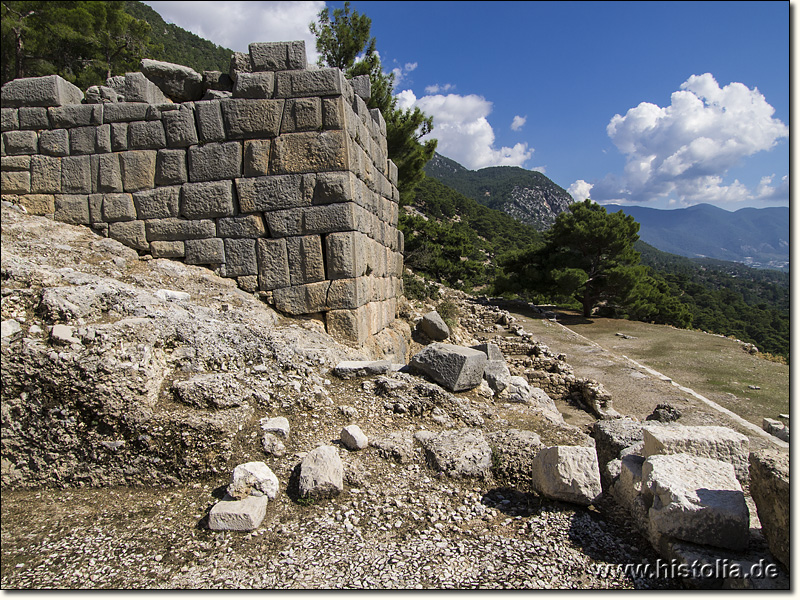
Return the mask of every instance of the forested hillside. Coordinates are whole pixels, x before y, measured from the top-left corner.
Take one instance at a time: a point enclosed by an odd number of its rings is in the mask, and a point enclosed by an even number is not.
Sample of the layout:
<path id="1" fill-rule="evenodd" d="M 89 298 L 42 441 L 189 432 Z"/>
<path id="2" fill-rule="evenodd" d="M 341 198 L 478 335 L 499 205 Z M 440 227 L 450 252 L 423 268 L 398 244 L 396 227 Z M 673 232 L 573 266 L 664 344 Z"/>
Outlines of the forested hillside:
<path id="1" fill-rule="evenodd" d="M 230 66 L 231 50 L 217 45 L 173 24 L 166 23 L 158 13 L 146 4 L 133 0 L 126 0 L 124 4 L 127 12 L 136 18 L 147 22 L 151 25 L 150 38 L 152 49 L 148 58 L 170 62 L 190 67 L 201 73 L 205 70 L 215 70 L 227 73 Z"/>
<path id="2" fill-rule="evenodd" d="M 406 265 L 419 273 L 457 288 L 489 295 L 519 296 L 538 301 L 547 301 L 543 295 L 534 295 L 500 266 L 514 256 L 542 245 L 545 237 L 535 228 L 521 223 L 502 212 L 482 205 L 452 189 L 432 177 L 427 177 L 417 188 L 414 202 L 401 212 L 400 227 L 406 237 L 405 252 Z M 743 264 L 709 259 L 691 259 L 663 252 L 639 240 L 634 246 L 658 295 L 669 300 L 670 308 L 660 312 L 659 322 L 731 336 L 753 343 L 762 351 L 788 358 L 789 348 L 789 274 L 777 271 L 751 268 Z M 636 304 L 654 302 L 652 297 L 634 304 L 628 316 L 637 314 Z M 624 311 L 614 310 L 609 316 L 627 316 Z"/>

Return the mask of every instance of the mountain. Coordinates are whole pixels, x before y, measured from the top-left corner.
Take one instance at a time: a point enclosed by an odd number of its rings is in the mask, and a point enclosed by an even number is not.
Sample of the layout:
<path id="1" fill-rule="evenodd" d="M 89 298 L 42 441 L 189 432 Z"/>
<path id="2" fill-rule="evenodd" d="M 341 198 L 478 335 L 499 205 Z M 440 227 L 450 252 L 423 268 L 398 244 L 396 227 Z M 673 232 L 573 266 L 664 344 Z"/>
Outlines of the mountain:
<path id="1" fill-rule="evenodd" d="M 639 235 L 642 240 L 663 251 L 692 258 L 706 257 L 743 263 L 756 267 L 789 270 L 789 207 L 745 208 L 732 212 L 707 204 L 700 204 L 683 209 L 662 210 L 646 207 L 607 205 L 606 209 L 610 212 L 621 209 L 624 213 L 633 217 L 640 225 Z"/>
<path id="2" fill-rule="evenodd" d="M 468 169 L 450 159 L 436 153 L 425 167 L 425 173 L 464 195 L 490 208 L 500 210 L 524 223 L 531 225 L 541 231 L 553 224 L 557 215 L 566 210 L 573 200 L 569 193 L 541 173 L 511 166 L 490 167 L 474 171 Z"/>
<path id="3" fill-rule="evenodd" d="M 230 59 L 233 51 L 215 44 L 173 24 L 165 22 L 161 16 L 149 6 L 139 1 L 127 0 L 125 4 L 125 10 L 134 17 L 148 22 L 151 26 L 150 41 L 154 48 L 149 54 L 148 58 L 170 62 L 190 67 L 200 73 L 205 70 L 216 70 L 228 73 L 230 66 Z"/>

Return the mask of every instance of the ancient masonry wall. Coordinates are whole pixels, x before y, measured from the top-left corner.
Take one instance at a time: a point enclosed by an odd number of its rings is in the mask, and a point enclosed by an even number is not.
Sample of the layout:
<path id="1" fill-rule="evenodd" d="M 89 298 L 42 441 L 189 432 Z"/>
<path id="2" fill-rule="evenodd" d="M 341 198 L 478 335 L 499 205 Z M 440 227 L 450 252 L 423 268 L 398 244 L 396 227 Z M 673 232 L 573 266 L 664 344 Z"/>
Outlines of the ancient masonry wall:
<path id="1" fill-rule="evenodd" d="M 323 313 L 329 333 L 358 346 L 394 320 L 397 296 L 402 293 L 403 237 L 397 228 L 399 201 L 396 166 L 387 157 L 386 126 L 379 111 L 367 109 L 368 81 L 349 82 L 339 69 L 308 69 L 303 42 L 250 44 L 250 54 L 235 54 L 232 60 L 232 93 L 205 94 L 208 100 L 173 102 L 143 73 L 130 73 L 113 81 L 119 94 L 106 93 L 101 103 L 87 104 L 82 91 L 56 76 L 15 80 L 2 87 L 2 194 L 31 212 L 69 223 L 85 225 L 155 258 L 181 259 L 190 264 L 208 265 L 223 276 L 234 278 L 242 289 L 262 294 L 276 309 L 290 315 Z"/>

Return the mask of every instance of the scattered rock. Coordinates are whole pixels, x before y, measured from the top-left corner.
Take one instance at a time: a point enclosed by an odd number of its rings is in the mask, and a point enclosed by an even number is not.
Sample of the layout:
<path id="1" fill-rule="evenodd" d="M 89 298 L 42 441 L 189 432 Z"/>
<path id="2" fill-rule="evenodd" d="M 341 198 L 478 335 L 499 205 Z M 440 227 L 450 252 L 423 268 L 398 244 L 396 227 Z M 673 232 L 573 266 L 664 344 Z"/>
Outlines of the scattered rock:
<path id="1" fill-rule="evenodd" d="M 646 417 L 646 421 L 657 421 L 663 423 L 669 423 L 678 420 L 681 416 L 681 411 L 675 407 L 667 403 L 659 403 L 650 415 Z"/>
<path id="2" fill-rule="evenodd" d="M 275 435 L 273 433 L 265 432 L 262 438 L 262 446 L 266 454 L 277 457 L 285 456 L 286 452 L 286 448 L 283 442 Z"/>
<path id="3" fill-rule="evenodd" d="M 587 506 L 593 503 L 602 491 L 596 453 L 594 448 L 575 446 L 551 446 L 543 449 L 537 454 L 533 464 L 532 480 L 534 488 L 543 495 L 550 498 Z"/>
<path id="4" fill-rule="evenodd" d="M 265 463 L 257 461 L 238 465 L 233 471 L 231 484 L 227 488 L 228 496 L 240 500 L 248 496 L 265 496 L 271 500 L 276 498 L 279 488 L 279 482 L 276 476 Z"/>
<path id="5" fill-rule="evenodd" d="M 764 418 L 762 422 L 762 429 L 768 433 L 786 442 L 789 442 L 790 435 L 789 426 L 780 421 L 768 418 Z"/>
<path id="6" fill-rule="evenodd" d="M 743 492 L 731 463 L 689 454 L 650 455 L 642 464 L 642 489 L 646 503 L 651 504 L 649 519 L 652 537 L 655 541 L 660 536 L 668 536 L 695 543 L 704 544 L 735 550 L 745 550 L 749 541 L 749 514 Z M 645 430 L 645 443 L 647 446 L 647 430 Z"/>
<path id="7" fill-rule="evenodd" d="M 414 368 L 430 377 L 436 382 L 452 392 L 457 392 L 472 389 L 478 386 L 483 378 L 483 374 L 487 359 L 485 353 L 466 347 L 437 343 L 426 347 L 413 357 L 410 364 Z"/>
<path id="8" fill-rule="evenodd" d="M 334 374 L 341 379 L 349 379 L 359 377 L 366 377 L 385 374 L 391 370 L 392 365 L 390 361 L 386 360 L 380 361 L 345 361 L 338 364 L 334 369 Z"/>
<path id="9" fill-rule="evenodd" d="M 260 420 L 261 429 L 265 432 L 276 434 L 284 439 L 288 439 L 290 431 L 290 426 L 287 417 L 275 417 L 273 418 L 264 418 Z"/>
<path id="10" fill-rule="evenodd" d="M 492 461 L 492 451 L 481 430 L 464 428 L 460 430 L 443 431 L 422 441 L 428 462 L 432 468 L 454 478 L 463 478 L 472 477 L 482 479 L 489 479 Z"/>
<path id="11" fill-rule="evenodd" d="M 348 425 L 342 429 L 340 436 L 341 440 L 345 447 L 351 450 L 362 450 L 368 446 L 368 439 L 358 425 Z"/>
<path id="12" fill-rule="evenodd" d="M 326 498 L 338 495 L 343 489 L 343 482 L 344 468 L 337 449 L 332 446 L 320 446 L 309 452 L 300 464 L 299 491 L 301 497 Z"/>
<path id="13" fill-rule="evenodd" d="M 435 311 L 431 311 L 423 316 L 417 325 L 417 329 L 426 335 L 430 339 L 434 341 L 441 341 L 447 339 L 450 335 L 450 329 L 439 314 Z"/>
<path id="14" fill-rule="evenodd" d="M 209 514 L 209 528 L 215 531 L 251 531 L 259 527 L 265 516 L 268 500 L 266 496 L 257 497 L 253 496 L 248 496 L 240 500 L 222 500 L 213 506 Z"/>
<path id="15" fill-rule="evenodd" d="M 790 558 L 790 464 L 788 455 L 775 450 L 758 450 L 750 453 L 749 458 L 750 482 L 750 493 L 756 505 L 764 536 L 773 555 L 789 570 Z"/>

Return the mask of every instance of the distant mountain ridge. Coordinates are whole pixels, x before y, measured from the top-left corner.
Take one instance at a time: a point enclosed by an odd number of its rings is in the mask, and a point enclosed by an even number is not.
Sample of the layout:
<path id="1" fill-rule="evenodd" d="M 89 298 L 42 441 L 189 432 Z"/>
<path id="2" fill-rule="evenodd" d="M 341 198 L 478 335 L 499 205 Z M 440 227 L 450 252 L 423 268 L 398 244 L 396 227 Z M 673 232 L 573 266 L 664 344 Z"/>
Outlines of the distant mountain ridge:
<path id="1" fill-rule="evenodd" d="M 684 209 L 666 210 L 635 206 L 606 205 L 606 211 L 613 212 L 620 210 L 632 217 L 640 224 L 639 238 L 662 251 L 692 258 L 706 257 L 743 263 L 755 267 L 788 270 L 790 255 L 789 207 L 745 208 L 732 212 L 707 204 L 699 204 Z"/>
<path id="2" fill-rule="evenodd" d="M 474 171 L 467 169 L 455 161 L 436 153 L 425 167 L 426 174 L 464 195 L 490 208 L 500 210 L 522 222 L 533 226 L 541 231 L 550 227 L 558 214 L 567 210 L 573 199 L 568 192 L 553 182 L 542 173 L 511 166 L 488 167 Z"/>

